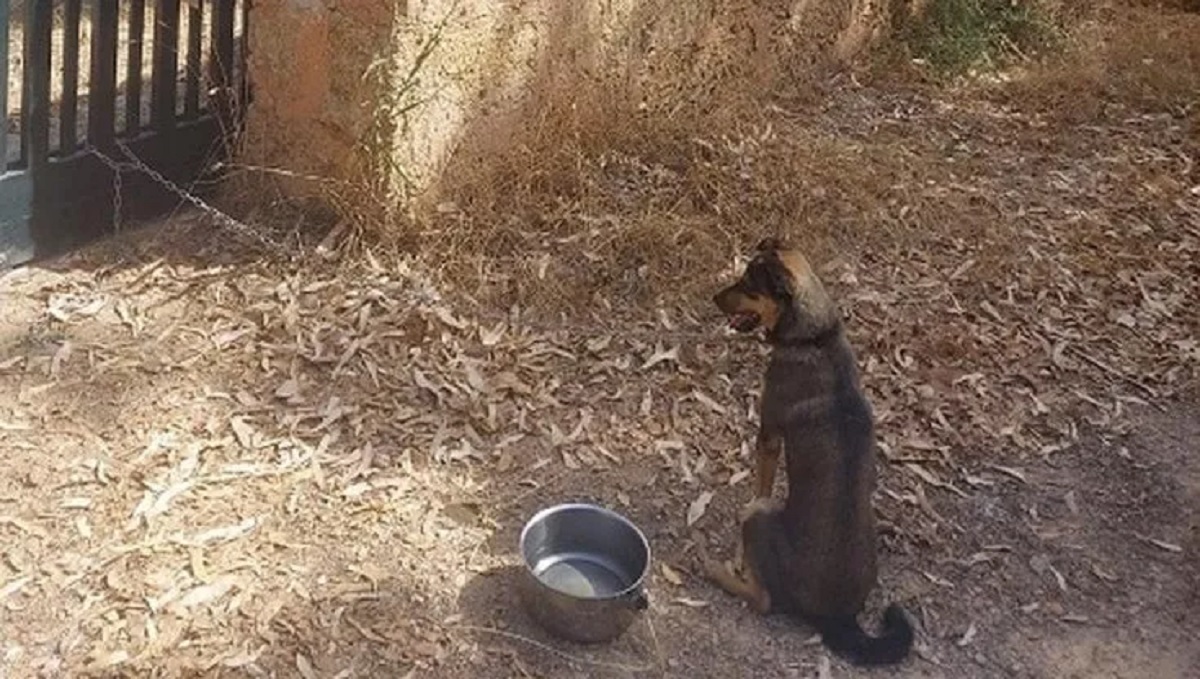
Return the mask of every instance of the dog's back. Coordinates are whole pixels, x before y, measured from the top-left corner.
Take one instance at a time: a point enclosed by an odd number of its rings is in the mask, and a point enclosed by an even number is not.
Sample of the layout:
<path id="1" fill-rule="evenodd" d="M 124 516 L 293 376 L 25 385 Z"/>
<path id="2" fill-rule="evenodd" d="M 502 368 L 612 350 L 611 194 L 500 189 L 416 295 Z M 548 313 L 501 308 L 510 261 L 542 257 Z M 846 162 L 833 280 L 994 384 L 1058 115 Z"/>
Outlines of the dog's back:
<path id="1" fill-rule="evenodd" d="M 876 537 L 871 498 L 875 483 L 874 437 L 871 408 L 860 389 L 854 354 L 838 326 L 824 342 L 804 347 L 779 347 L 774 352 L 767 370 L 763 398 L 763 422 L 783 434 L 788 493 L 780 518 L 799 557 L 785 560 L 789 604 L 806 616 L 848 615 L 859 611 L 876 580 Z"/>

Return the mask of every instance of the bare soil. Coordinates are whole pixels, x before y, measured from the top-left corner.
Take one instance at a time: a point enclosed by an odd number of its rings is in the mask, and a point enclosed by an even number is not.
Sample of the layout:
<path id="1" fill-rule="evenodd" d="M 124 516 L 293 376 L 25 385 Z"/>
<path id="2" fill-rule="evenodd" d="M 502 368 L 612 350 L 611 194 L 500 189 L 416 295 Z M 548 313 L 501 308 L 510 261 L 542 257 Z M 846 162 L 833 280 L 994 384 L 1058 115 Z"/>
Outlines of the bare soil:
<path id="1" fill-rule="evenodd" d="M 290 262 L 261 258 L 193 213 L 52 262 L 8 273 L 0 282 L 0 639 L 0 676 L 519 677 L 655 676 L 1184 677 L 1200 673 L 1197 608 L 1200 489 L 1197 322 L 1200 191 L 1192 164 L 1197 143 L 1172 116 L 1127 114 L 1085 127 L 1056 127 L 980 97 L 949 100 L 918 92 L 874 90 L 843 82 L 819 105 L 778 106 L 775 131 L 784 138 L 802 133 L 897 170 L 900 184 L 887 208 L 900 219 L 957 216 L 957 228 L 861 242 L 826 260 L 823 272 L 844 306 L 881 427 L 881 581 L 871 616 L 887 601 L 901 602 L 920 623 L 918 653 L 902 667 L 867 674 L 829 657 L 803 624 L 757 617 L 697 576 L 701 551 L 730 555 L 736 510 L 750 495 L 746 474 L 763 348 L 728 336 L 702 293 L 640 306 L 613 300 L 561 320 L 478 304 L 427 279 L 420 264 L 378 257 L 330 263 L 314 253 Z M 568 499 L 595 500 L 625 512 L 646 530 L 654 551 L 650 612 L 623 639 L 594 649 L 559 642 L 530 624 L 513 598 L 514 546 L 522 521 L 540 506 Z"/>

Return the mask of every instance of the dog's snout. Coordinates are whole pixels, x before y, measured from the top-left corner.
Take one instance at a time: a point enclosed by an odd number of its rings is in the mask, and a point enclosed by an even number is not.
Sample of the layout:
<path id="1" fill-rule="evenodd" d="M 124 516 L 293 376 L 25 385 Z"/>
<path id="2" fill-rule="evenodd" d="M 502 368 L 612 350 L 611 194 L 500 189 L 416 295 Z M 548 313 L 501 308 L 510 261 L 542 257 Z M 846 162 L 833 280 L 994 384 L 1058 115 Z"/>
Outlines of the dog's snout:
<path id="1" fill-rule="evenodd" d="M 724 311 L 727 311 L 730 305 L 730 296 L 733 291 L 729 288 L 725 288 L 715 293 L 712 299 L 714 304 L 720 309 Z"/>

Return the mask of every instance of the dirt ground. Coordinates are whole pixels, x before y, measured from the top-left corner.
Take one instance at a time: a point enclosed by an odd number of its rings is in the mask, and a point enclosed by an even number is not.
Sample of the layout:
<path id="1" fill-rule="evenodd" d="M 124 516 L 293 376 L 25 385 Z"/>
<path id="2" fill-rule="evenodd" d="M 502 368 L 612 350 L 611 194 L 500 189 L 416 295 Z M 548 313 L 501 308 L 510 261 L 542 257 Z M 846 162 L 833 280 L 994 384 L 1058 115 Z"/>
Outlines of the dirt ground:
<path id="1" fill-rule="evenodd" d="M 514 308 L 499 312 L 431 284 L 418 265 L 369 257 L 356 263 L 258 257 L 193 213 L 129 234 L 68 257 L 2 276 L 0 325 L 0 676 L 543 677 L 628 676 L 763 677 L 868 676 L 828 656 L 800 623 L 757 617 L 697 576 L 700 550 L 731 554 L 735 510 L 748 498 L 747 463 L 763 348 L 730 336 L 703 296 L 552 322 Z M 930 172 L 897 180 L 895 196 L 961 217 L 959 230 L 860 247 L 823 262 L 823 272 L 843 306 L 880 424 L 881 585 L 871 605 L 900 601 L 920 623 L 917 654 L 902 667 L 868 674 L 907 677 L 1200 677 L 1197 604 L 1200 491 L 1197 300 L 1200 256 L 1200 177 L 1185 124 L 1170 116 L 1116 116 L 1103 125 L 1053 127 L 982 97 L 952 102 L 916 92 L 871 90 L 843 82 L 827 100 L 804 109 L 777 106 L 779 135 L 804 134 L 855 153 L 884 139 L 897 163 L 923 160 Z M 513 598 L 514 546 L 522 521 L 540 506 L 568 499 L 589 499 L 623 510 L 647 532 L 654 554 L 650 613 L 617 643 L 592 649 L 559 642 L 529 624 Z"/>

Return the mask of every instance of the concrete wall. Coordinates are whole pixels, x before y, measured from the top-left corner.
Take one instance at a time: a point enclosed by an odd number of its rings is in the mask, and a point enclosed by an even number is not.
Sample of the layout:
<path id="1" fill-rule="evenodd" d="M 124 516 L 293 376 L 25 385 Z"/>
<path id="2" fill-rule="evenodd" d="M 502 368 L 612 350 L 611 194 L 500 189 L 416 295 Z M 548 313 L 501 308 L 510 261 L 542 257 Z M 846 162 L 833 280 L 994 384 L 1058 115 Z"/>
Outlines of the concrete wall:
<path id="1" fill-rule="evenodd" d="M 398 171 L 389 180 L 405 197 L 435 190 L 440 173 L 461 143 L 484 136 L 502 138 L 522 126 L 522 117 L 537 114 L 529 102 L 555 88 L 558 96 L 569 96 L 570 84 L 600 80 L 648 103 L 685 95 L 689 88 L 702 88 L 731 64 L 751 61 L 763 67 L 741 72 L 767 78 L 776 56 L 786 53 L 788 59 L 846 58 L 866 43 L 882 24 L 884 0 L 469 0 L 257 0 L 251 13 L 250 71 L 257 98 L 248 118 L 248 153 L 255 162 L 336 178 L 347 178 L 364 166 L 355 163 L 358 151 L 388 154 Z"/>

